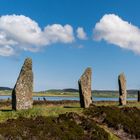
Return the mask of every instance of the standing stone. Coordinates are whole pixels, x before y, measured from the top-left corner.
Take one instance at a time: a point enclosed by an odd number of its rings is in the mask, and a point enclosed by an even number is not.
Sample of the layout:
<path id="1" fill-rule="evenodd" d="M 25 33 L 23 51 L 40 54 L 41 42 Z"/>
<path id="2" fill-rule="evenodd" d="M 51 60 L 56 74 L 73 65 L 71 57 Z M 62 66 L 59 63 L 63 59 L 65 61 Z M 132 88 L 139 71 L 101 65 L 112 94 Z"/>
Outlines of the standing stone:
<path id="1" fill-rule="evenodd" d="M 140 102 L 140 91 L 138 91 L 138 102 Z"/>
<path id="2" fill-rule="evenodd" d="M 18 78 L 14 88 L 12 92 L 12 109 L 15 110 L 19 110 L 32 108 L 33 100 L 32 100 L 33 84 L 33 80 L 32 63 L 32 59 L 28 58 L 26 58 L 21 70 Z"/>
<path id="3" fill-rule="evenodd" d="M 78 82 L 79 86 L 79 90 L 80 100 L 80 104 L 82 108 L 88 108 L 92 102 L 91 86 L 91 78 L 92 72 L 91 68 L 87 68 L 84 73 L 81 77 Z"/>
<path id="4" fill-rule="evenodd" d="M 124 73 L 121 73 L 118 77 L 119 91 L 119 104 L 122 105 L 126 105 L 127 92 L 126 89 L 126 81 Z"/>

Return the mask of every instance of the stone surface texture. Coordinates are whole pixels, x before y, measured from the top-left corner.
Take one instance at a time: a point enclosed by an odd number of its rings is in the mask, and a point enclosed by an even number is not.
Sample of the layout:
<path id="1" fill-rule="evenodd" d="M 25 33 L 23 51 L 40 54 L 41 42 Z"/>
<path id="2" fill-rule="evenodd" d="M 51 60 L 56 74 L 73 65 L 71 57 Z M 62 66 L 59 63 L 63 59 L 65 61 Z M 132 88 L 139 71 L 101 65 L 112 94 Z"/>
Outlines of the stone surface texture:
<path id="1" fill-rule="evenodd" d="M 80 104 L 82 108 L 88 108 L 92 102 L 92 98 L 91 87 L 91 83 L 92 69 L 91 68 L 87 68 L 81 77 L 78 82 L 79 86 L 79 90 L 80 100 Z"/>
<path id="2" fill-rule="evenodd" d="M 15 110 L 19 110 L 32 108 L 33 100 L 32 101 L 33 85 L 33 80 L 32 63 L 32 59 L 28 58 L 26 58 L 23 65 L 18 78 L 12 93 L 12 109 Z"/>
<path id="3" fill-rule="evenodd" d="M 126 89 L 126 79 L 124 73 L 121 73 L 118 77 L 119 91 L 119 104 L 122 105 L 126 105 L 127 92 Z"/>

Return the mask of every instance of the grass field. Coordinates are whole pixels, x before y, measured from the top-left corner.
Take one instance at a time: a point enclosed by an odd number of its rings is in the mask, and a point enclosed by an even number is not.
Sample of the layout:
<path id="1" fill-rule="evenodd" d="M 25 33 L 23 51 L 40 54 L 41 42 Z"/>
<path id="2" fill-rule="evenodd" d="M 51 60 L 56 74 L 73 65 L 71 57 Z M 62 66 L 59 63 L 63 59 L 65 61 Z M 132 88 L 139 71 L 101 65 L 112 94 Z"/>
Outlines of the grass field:
<path id="1" fill-rule="evenodd" d="M 15 119 L 19 117 L 25 117 L 29 118 L 29 117 L 46 116 L 54 116 L 56 117 L 67 112 L 75 112 L 79 114 L 81 114 L 83 110 L 83 108 L 80 108 L 80 106 L 79 102 L 73 102 L 67 103 L 67 101 L 64 103 L 59 103 L 59 101 L 56 101 L 53 105 L 53 101 L 49 102 L 39 101 L 35 101 L 38 103 L 34 103 L 34 105 L 32 109 L 26 110 L 17 111 L 12 111 L 11 105 L 10 101 L 2 101 L 0 105 L 0 122 L 2 122 L 9 119 Z M 122 106 L 120 106 L 119 107 L 118 102 L 112 101 L 98 101 L 93 103 L 97 106 L 115 106 L 119 108 L 122 108 Z M 135 107 L 140 108 L 140 103 L 135 101 L 129 101 L 125 107 Z M 7 102 L 9 103 L 6 103 Z"/>
<path id="2" fill-rule="evenodd" d="M 1 102 L 0 109 L 0 122 L 7 121 L 5 120 L 11 119 L 15 119 L 19 117 L 23 117 L 27 118 L 34 117 L 32 118 L 39 116 L 51 116 L 55 117 L 59 115 L 59 114 L 63 114 L 67 112 L 74 112 L 81 113 L 83 109 L 81 108 L 80 107 L 79 103 L 70 103 L 72 104 L 67 103 L 62 105 L 60 104 L 52 105 L 54 104 L 38 104 L 34 105 L 32 109 L 26 110 L 17 111 L 13 111 L 11 107 L 10 103 L 8 100 L 8 105 L 4 103 L 6 102 L 4 100 L 2 104 Z"/>

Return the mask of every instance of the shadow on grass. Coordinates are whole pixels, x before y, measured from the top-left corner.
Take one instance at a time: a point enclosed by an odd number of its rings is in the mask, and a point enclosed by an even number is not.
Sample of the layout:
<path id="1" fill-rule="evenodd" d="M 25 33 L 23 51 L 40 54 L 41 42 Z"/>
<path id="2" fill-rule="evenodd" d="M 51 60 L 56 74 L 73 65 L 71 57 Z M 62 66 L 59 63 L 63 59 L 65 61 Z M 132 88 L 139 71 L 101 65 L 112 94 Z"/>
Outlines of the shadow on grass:
<path id="1" fill-rule="evenodd" d="M 0 109 L 0 111 L 5 112 L 12 112 L 14 110 L 10 109 Z"/>
<path id="2" fill-rule="evenodd" d="M 64 108 L 80 108 L 82 107 L 70 106 L 64 106 Z"/>

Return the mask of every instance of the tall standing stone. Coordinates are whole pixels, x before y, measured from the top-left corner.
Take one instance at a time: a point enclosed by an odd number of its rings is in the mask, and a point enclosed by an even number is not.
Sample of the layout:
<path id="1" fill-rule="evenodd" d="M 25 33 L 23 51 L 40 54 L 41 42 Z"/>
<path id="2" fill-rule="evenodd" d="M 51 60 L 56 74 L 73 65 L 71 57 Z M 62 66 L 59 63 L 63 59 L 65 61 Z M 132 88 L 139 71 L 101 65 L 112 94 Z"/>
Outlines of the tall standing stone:
<path id="1" fill-rule="evenodd" d="M 32 100 L 33 84 L 33 80 L 32 63 L 32 59 L 28 58 L 26 58 L 23 65 L 18 78 L 14 88 L 12 92 L 12 109 L 15 110 L 19 110 L 32 108 L 33 100 Z"/>
<path id="2" fill-rule="evenodd" d="M 91 68 L 87 68 L 81 77 L 78 82 L 79 86 L 79 90 L 80 100 L 80 104 L 82 108 L 88 108 L 91 103 L 92 103 L 92 99 L 91 86 L 91 78 L 92 72 Z"/>
<path id="3" fill-rule="evenodd" d="M 127 92 L 126 89 L 126 79 L 124 73 L 121 73 L 118 77 L 119 91 L 119 104 L 122 105 L 126 105 Z"/>

